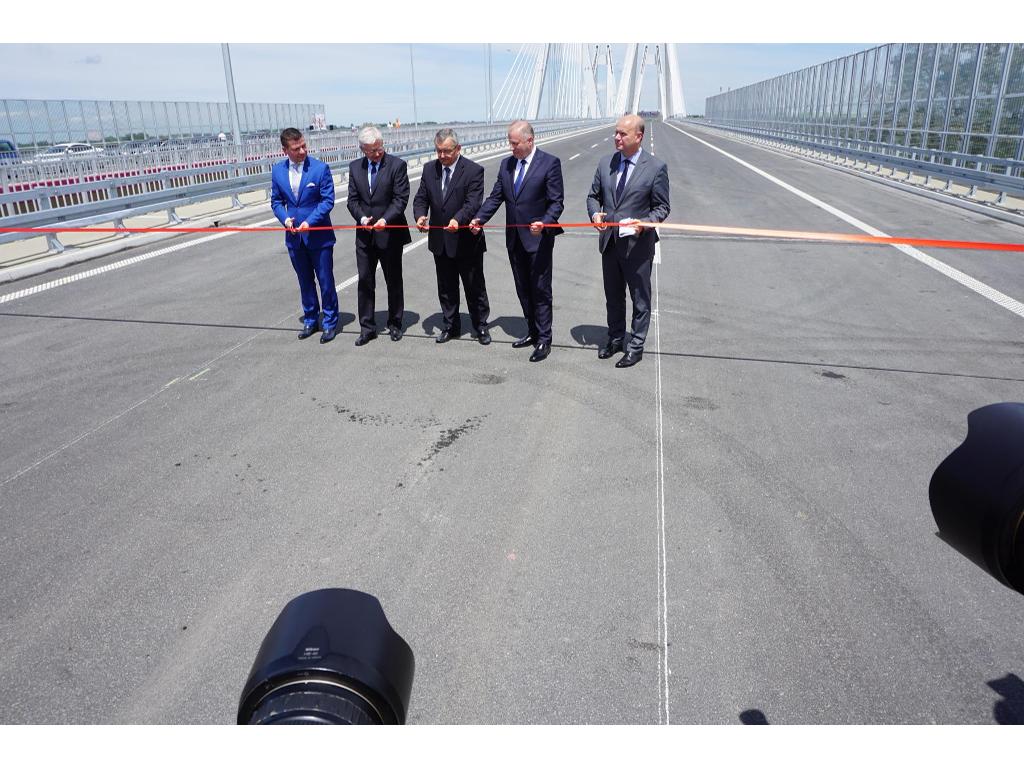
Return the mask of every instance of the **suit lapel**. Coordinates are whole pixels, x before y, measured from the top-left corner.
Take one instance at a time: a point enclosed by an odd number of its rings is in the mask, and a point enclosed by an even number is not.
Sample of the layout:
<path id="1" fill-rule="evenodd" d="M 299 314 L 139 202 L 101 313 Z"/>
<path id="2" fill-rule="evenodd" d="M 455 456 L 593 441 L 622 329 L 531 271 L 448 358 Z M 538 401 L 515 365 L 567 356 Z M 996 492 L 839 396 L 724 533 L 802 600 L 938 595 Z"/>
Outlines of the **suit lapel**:
<path id="1" fill-rule="evenodd" d="M 456 163 L 455 169 L 451 173 L 447 187 L 444 188 L 442 195 L 444 202 L 448 199 L 450 192 L 456 181 L 461 176 L 465 162 L 461 161 Z"/>

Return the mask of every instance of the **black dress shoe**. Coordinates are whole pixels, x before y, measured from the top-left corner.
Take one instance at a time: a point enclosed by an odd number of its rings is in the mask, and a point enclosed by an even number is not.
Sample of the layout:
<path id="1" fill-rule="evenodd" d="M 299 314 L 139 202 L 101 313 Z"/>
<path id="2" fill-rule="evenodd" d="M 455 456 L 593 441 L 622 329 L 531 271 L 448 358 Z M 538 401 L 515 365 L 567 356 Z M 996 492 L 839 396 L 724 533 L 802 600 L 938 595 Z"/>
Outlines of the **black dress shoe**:
<path id="1" fill-rule="evenodd" d="M 540 343 L 536 347 L 529 359 L 530 362 L 537 362 L 542 361 L 547 358 L 550 353 L 550 344 Z"/>
<path id="2" fill-rule="evenodd" d="M 623 351 L 623 340 L 621 339 L 609 339 L 605 345 L 599 350 L 598 355 L 599 359 L 607 359 L 611 357 L 615 354 Z"/>
<path id="3" fill-rule="evenodd" d="M 633 366 L 641 360 L 643 352 L 641 351 L 627 351 L 620 360 L 616 362 L 615 367 L 620 368 L 624 368 Z"/>
<path id="4" fill-rule="evenodd" d="M 317 323 L 312 325 L 304 325 L 302 330 L 298 334 L 298 339 L 303 339 L 307 338 L 311 336 L 315 333 L 321 329 Z"/>
<path id="5" fill-rule="evenodd" d="M 336 335 L 336 331 L 335 327 L 330 329 L 325 329 L 322 334 L 320 339 L 320 343 L 324 344 L 328 343 L 334 339 Z"/>
<path id="6" fill-rule="evenodd" d="M 359 337 L 355 341 L 355 346 L 362 346 L 373 340 L 377 338 L 378 335 L 376 331 L 371 332 L 367 332 L 361 333 Z"/>
<path id="7" fill-rule="evenodd" d="M 489 345 L 492 340 L 488 330 L 486 329 L 481 329 L 478 334 L 477 339 L 479 344 L 484 345 Z"/>
<path id="8" fill-rule="evenodd" d="M 514 341 L 511 346 L 515 349 L 522 348 L 535 345 L 535 340 L 530 336 L 525 336 Z"/>
<path id="9" fill-rule="evenodd" d="M 458 329 L 444 328 L 435 340 L 436 343 L 440 344 L 448 342 L 453 338 L 457 338 L 461 333 Z"/>
<path id="10" fill-rule="evenodd" d="M 403 334 L 403 329 L 396 327 L 390 327 L 389 330 L 390 337 L 392 341 L 398 341 L 402 338 Z"/>

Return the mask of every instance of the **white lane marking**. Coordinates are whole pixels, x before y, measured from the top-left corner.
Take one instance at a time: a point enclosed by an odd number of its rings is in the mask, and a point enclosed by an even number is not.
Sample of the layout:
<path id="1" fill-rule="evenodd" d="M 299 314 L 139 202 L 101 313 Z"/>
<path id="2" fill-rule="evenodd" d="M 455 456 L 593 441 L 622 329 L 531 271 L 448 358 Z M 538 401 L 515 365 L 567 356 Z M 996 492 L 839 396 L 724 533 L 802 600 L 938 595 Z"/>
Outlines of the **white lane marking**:
<path id="1" fill-rule="evenodd" d="M 579 157 L 581 153 L 577 153 L 569 158 L 569 161 L 573 160 Z"/>
<path id="2" fill-rule="evenodd" d="M 84 439 L 92 435 L 148 402 L 165 391 L 184 377 L 176 377 L 156 391 L 117 414 L 109 418 L 94 428 L 82 433 L 32 464 L 22 469 L 11 476 L 0 482 L 0 488 L 8 484 Z M 203 364 L 204 368 L 194 375 L 188 377 L 192 382 L 209 371 L 212 365 L 226 356 L 268 331 L 264 329 L 233 346 L 216 357 Z M 428 238 L 424 238 L 405 247 L 404 253 L 425 243 Z M 294 314 L 290 311 L 273 325 L 278 326 L 285 322 Z M 358 280 L 358 274 L 344 283 L 342 288 L 347 287 Z"/>
<path id="3" fill-rule="evenodd" d="M 655 327 L 656 377 L 656 417 L 658 486 L 657 491 L 658 590 L 659 656 L 659 675 L 661 679 L 659 687 L 659 699 L 662 706 L 659 710 L 660 721 L 663 707 L 664 724 L 670 724 L 669 703 L 669 677 L 667 605 L 667 567 L 665 521 L 663 400 L 659 304 L 659 269 L 654 267 L 654 303 L 652 318 Z"/>
<path id="4" fill-rule="evenodd" d="M 6 485 L 46 462 L 82 440 L 98 432 L 164 392 L 173 384 L 183 377 L 177 377 L 144 398 L 136 402 L 117 414 L 105 420 L 97 426 L 82 433 L 62 445 L 34 463 L 22 469 L 0 482 L 0 487 Z M 262 329 L 197 367 L 209 369 L 212 365 L 263 334 L 268 332 L 268 329 Z M 293 309 L 273 325 L 280 325 L 295 313 Z"/>
<path id="5" fill-rule="evenodd" d="M 239 233 L 232 231 L 211 235 L 142 254 L 96 268 L 64 277 L 4 295 L 0 295 L 0 304 L 19 299 L 84 279 L 126 267 L 144 261 Z M 601 129 L 603 127 L 591 128 L 561 136 L 551 138 L 536 142 L 537 145 L 549 144 L 571 138 Z M 496 153 L 484 155 L 474 159 L 478 161 L 485 161 L 508 155 L 508 149 Z M 256 228 L 277 222 L 276 217 L 246 225 L 246 228 Z M 336 206 L 347 201 L 347 196 L 336 199 Z M 410 182 L 420 180 L 422 169 L 420 174 L 410 178 Z M 345 288 L 352 283 L 351 279 L 344 282 Z"/>
<path id="6" fill-rule="evenodd" d="M 594 143 L 596 144 L 591 145 L 591 148 L 595 148 L 600 145 L 598 144 L 600 143 Z"/>
<path id="7" fill-rule="evenodd" d="M 891 246 L 969 289 L 1024 319 L 1024 304 L 1013 298 L 935 258 L 911 246 L 902 244 L 895 244 Z M 725 156 L 781 187 L 870 235 L 881 237 L 892 237 L 884 232 L 830 205 L 739 158 L 670 123 L 665 123 L 679 132 Z"/>
<path id="8" fill-rule="evenodd" d="M 136 256 L 89 270 L 64 277 L 4 295 L 0 296 L 0 304 L 26 297 L 51 289 L 128 266 L 140 262 L 226 237 L 237 233 L 231 232 L 227 232 L 204 237 Z M 257 226 L 266 222 L 260 222 Z"/>
<path id="9" fill-rule="evenodd" d="M 661 253 L 660 242 L 656 242 L 655 244 L 653 265 L 654 264 L 656 265 L 661 263 Z"/>

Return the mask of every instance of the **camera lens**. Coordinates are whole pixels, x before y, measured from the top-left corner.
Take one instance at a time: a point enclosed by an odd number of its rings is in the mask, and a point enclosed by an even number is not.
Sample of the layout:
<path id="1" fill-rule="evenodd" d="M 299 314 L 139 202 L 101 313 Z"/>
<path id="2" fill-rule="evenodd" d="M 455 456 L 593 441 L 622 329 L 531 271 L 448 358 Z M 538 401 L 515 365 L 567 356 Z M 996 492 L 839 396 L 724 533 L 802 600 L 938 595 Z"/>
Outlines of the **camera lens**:
<path id="1" fill-rule="evenodd" d="M 1008 586 L 1024 594 L 1024 403 L 1001 403 L 983 407 L 968 414 L 968 437 L 935 470 L 929 488 L 929 498 L 942 539 Z"/>
<path id="2" fill-rule="evenodd" d="M 303 594 L 288 603 L 264 639 L 240 698 L 238 724 L 402 724 L 406 720 L 415 663 L 411 649 L 389 624 L 378 600 L 370 595 L 348 589 L 326 589 Z"/>

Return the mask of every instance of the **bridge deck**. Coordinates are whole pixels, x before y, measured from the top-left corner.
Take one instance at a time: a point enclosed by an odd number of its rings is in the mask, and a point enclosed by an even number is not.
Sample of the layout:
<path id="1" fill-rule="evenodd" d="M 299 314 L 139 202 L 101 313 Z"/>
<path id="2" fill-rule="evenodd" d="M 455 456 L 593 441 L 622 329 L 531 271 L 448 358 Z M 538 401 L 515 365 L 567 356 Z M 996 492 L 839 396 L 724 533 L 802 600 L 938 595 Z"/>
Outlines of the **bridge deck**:
<path id="1" fill-rule="evenodd" d="M 666 235 L 656 273 L 657 312 L 644 361 L 625 371 L 595 357 L 605 330 L 597 235 L 587 228 L 560 237 L 554 253 L 554 353 L 538 366 L 508 343 L 524 331 L 500 232 L 490 233 L 486 269 L 495 344 L 433 343 L 439 324 L 433 262 L 418 234 L 404 260 L 408 335 L 355 349 L 355 285 L 341 290 L 344 331 L 331 345 L 297 341 L 298 290 L 279 235 L 234 234 L 0 304 L 0 401 L 4 436 L 0 450 L 0 680 L 3 722 L 232 722 L 240 690 L 263 635 L 288 598 L 316 587 L 345 586 L 374 593 L 417 657 L 410 722 L 734 723 L 752 709 L 773 723 L 992 722 L 996 714 L 1024 721 L 1024 658 L 1021 601 L 936 539 L 926 494 L 931 472 L 965 435 L 967 412 L 987 403 L 1024 399 L 1023 319 L 894 248 Z M 698 137 L 889 235 L 1022 242 L 1024 232 L 1010 224 L 709 134 L 653 124 L 653 151 L 670 165 L 673 222 L 856 233 L 854 226 L 693 138 Z M 584 220 L 586 193 L 599 158 L 612 151 L 609 129 L 544 145 L 564 160 L 567 222 Z M 1013 297 L 1024 298 L 1018 255 L 938 250 L 931 255 Z M 131 258 L 132 252 L 3 286 L 5 295 Z M 343 232 L 334 256 L 339 286 L 355 272 L 351 234 Z M 1018 691 L 1007 700 L 989 682 L 1017 679 Z M 498 157 L 484 161 L 490 189 Z"/>

